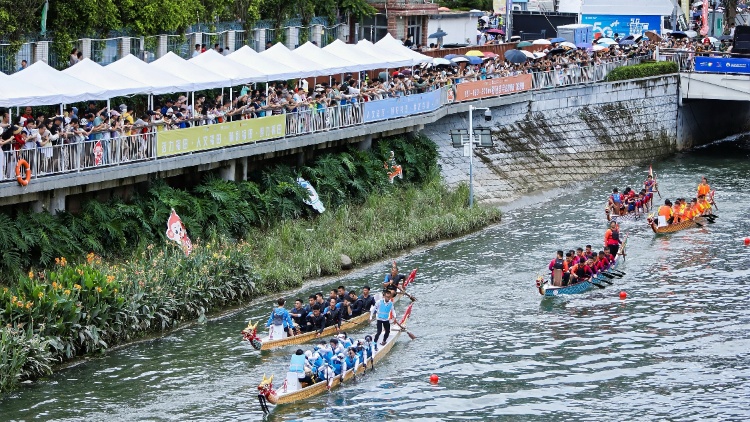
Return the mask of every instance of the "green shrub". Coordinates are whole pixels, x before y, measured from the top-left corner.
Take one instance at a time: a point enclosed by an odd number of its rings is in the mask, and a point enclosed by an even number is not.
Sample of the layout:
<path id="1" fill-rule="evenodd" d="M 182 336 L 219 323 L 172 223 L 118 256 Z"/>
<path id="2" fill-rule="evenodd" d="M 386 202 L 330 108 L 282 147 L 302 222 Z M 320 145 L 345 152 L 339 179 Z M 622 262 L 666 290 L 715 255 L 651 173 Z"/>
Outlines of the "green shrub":
<path id="1" fill-rule="evenodd" d="M 49 343 L 30 329 L 17 328 L 5 326 L 0 326 L 0 393 L 16 386 L 19 380 L 27 378 L 37 377 L 51 373 L 50 365 L 53 359 L 49 350 Z"/>
<path id="2" fill-rule="evenodd" d="M 642 78 L 660 75 L 676 73 L 679 69 L 677 63 L 669 61 L 663 61 L 661 62 L 651 62 L 619 67 L 611 71 L 607 76 L 606 80 L 609 82 Z"/>

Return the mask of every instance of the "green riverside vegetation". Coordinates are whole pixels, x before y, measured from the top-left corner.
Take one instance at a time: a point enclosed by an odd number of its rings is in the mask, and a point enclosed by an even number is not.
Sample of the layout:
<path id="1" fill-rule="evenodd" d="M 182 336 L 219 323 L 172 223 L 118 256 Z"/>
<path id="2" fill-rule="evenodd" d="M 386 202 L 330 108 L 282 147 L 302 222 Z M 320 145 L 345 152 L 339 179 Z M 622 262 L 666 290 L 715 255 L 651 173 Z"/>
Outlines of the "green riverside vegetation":
<path id="1" fill-rule="evenodd" d="M 633 65 L 618 67 L 611 71 L 607 76 L 606 80 L 609 82 L 642 78 L 675 73 L 679 71 L 678 65 L 674 62 L 664 61 L 662 62 L 649 62 Z"/>
<path id="2" fill-rule="evenodd" d="M 468 190 L 465 185 L 449 192 L 440 179 L 435 145 L 424 137 L 380 141 L 371 152 L 349 151 L 323 155 L 308 166 L 295 169 L 281 165 L 259 172 L 253 181 L 229 182 L 210 177 L 190 191 L 172 188 L 163 182 L 154 183 L 148 191 L 126 202 L 118 200 L 109 203 L 87 202 L 80 213 L 0 215 L 3 281 L 0 288 L 0 392 L 13 388 L 19 380 L 36 378 L 50 373 L 53 364 L 178 326 L 183 321 L 205 320 L 206 314 L 243 303 L 257 296 L 300 286 L 305 278 L 336 274 L 341 271 L 340 254 L 347 254 L 356 266 L 426 242 L 462 235 L 500 220 L 499 210 L 489 207 L 467 208 Z M 187 258 L 176 244 L 166 240 L 165 227 L 171 207 L 179 213 L 193 241 L 193 251 Z M 307 193 L 294 181 L 300 175 L 314 185 L 328 210 L 320 215 L 302 202 Z M 389 184 L 383 163 L 391 150 L 404 169 L 404 178 Z"/>

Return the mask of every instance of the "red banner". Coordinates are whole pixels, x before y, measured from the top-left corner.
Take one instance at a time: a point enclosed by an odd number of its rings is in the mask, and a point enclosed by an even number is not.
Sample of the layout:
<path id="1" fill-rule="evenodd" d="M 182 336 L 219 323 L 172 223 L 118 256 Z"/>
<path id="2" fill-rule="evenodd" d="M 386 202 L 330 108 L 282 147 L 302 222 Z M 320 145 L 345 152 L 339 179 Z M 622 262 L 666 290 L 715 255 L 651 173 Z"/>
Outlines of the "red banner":
<path id="1" fill-rule="evenodd" d="M 463 101 L 510 94 L 530 90 L 532 87 L 532 74 L 521 74 L 521 75 L 468 82 L 457 84 L 456 89 L 455 101 Z"/>
<path id="2" fill-rule="evenodd" d="M 700 33 L 703 36 L 707 36 L 709 31 L 708 14 L 709 3 L 708 0 L 703 0 L 702 11 L 702 23 Z"/>

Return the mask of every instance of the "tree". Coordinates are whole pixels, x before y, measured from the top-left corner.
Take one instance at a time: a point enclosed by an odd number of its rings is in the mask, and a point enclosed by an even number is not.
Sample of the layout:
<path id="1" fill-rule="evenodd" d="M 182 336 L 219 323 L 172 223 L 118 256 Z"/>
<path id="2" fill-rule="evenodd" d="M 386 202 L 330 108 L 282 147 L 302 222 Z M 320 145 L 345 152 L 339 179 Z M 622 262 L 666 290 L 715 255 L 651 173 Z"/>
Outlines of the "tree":
<path id="1" fill-rule="evenodd" d="M 41 10 L 45 0 L 0 0 L 0 25 L 3 29 L 3 33 L 6 34 L 11 42 L 18 42 L 22 40 L 23 35 L 30 33 L 38 33 L 40 29 Z"/>

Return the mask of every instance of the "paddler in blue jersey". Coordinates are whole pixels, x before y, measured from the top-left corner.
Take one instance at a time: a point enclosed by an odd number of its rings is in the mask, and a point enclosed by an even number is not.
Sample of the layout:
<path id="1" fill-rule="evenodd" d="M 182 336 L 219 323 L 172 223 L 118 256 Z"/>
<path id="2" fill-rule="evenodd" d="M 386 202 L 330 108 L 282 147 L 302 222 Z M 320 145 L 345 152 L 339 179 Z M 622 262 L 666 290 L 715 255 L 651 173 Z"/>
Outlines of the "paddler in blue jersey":
<path id="1" fill-rule="evenodd" d="M 397 266 L 395 260 L 392 265 L 390 273 L 386 275 L 384 279 L 383 286 L 384 290 L 389 290 L 395 295 L 399 289 L 400 283 L 406 278 L 404 275 L 400 274 Z"/>
<path id="2" fill-rule="evenodd" d="M 266 327 L 283 327 L 283 330 L 287 331 L 287 332 L 290 337 L 294 335 L 293 330 L 294 324 L 292 319 L 288 311 L 284 307 L 285 299 L 281 298 L 277 300 L 278 306 L 273 310 L 267 322 Z M 271 332 L 272 333 L 273 328 L 270 328 Z"/>
<path id="3" fill-rule="evenodd" d="M 302 349 L 298 349 L 295 353 L 291 358 L 289 371 L 297 374 L 298 380 L 304 389 L 305 386 L 311 385 L 313 382 L 309 375 L 307 374 L 306 367 L 307 360 Z"/>
<path id="4" fill-rule="evenodd" d="M 389 289 L 383 292 L 383 298 L 376 302 L 370 317 L 370 322 L 375 314 L 377 321 L 377 332 L 374 340 L 377 346 L 377 344 L 380 335 L 384 330 L 384 336 L 381 345 L 385 345 L 390 332 L 390 322 L 393 309 L 393 302 L 391 301 L 392 293 Z"/>

